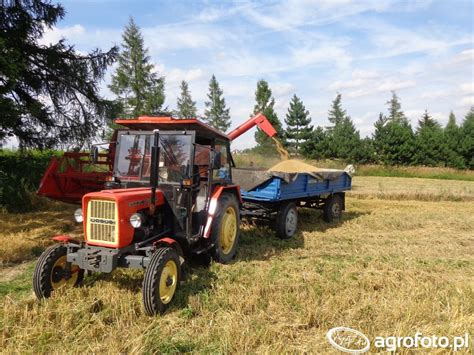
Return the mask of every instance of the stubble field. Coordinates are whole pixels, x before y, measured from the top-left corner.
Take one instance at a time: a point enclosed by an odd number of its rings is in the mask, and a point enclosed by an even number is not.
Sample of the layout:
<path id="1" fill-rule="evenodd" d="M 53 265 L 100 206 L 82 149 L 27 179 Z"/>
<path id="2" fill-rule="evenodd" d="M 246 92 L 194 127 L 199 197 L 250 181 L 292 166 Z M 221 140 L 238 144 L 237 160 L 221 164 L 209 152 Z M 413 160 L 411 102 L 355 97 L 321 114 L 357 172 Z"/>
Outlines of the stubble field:
<path id="1" fill-rule="evenodd" d="M 341 221 L 326 225 L 318 211 L 300 211 L 300 233 L 290 241 L 277 240 L 269 229 L 244 224 L 239 252 L 234 262 L 228 265 L 193 266 L 186 269 L 186 276 L 169 311 L 161 317 L 150 318 L 143 314 L 141 302 L 142 272 L 121 269 L 110 275 L 96 275 L 86 278 L 83 286 L 57 295 L 44 302 L 37 302 L 31 291 L 31 278 L 35 260 L 54 234 L 66 232 L 79 235 L 80 231 L 71 220 L 74 207 L 52 202 L 46 211 L 18 215 L 0 214 L 0 349 L 4 352 L 183 352 L 302 352 L 319 353 L 335 351 L 325 339 L 326 331 L 337 326 L 347 326 L 360 330 L 371 339 L 377 336 L 413 335 L 418 331 L 428 335 L 459 336 L 474 328 L 474 182 L 465 181 L 376 177 L 354 177 L 354 190 L 347 195 L 346 212 Z"/>

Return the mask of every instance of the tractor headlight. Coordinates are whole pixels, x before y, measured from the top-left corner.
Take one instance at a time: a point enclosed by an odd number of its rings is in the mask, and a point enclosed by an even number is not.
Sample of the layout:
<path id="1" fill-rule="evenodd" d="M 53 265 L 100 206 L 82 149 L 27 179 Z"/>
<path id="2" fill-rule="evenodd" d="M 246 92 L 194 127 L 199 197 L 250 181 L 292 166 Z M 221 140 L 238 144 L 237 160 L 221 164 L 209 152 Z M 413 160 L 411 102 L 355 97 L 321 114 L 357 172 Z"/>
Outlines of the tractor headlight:
<path id="1" fill-rule="evenodd" d="M 144 217 L 142 214 L 138 213 L 134 213 L 130 218 L 130 223 L 134 228 L 138 228 L 141 227 L 144 221 Z"/>
<path id="2" fill-rule="evenodd" d="M 74 215 L 74 219 L 75 217 L 76 222 L 80 223 L 83 222 L 83 213 L 81 208 L 80 208 L 76 210 L 75 209 Z"/>

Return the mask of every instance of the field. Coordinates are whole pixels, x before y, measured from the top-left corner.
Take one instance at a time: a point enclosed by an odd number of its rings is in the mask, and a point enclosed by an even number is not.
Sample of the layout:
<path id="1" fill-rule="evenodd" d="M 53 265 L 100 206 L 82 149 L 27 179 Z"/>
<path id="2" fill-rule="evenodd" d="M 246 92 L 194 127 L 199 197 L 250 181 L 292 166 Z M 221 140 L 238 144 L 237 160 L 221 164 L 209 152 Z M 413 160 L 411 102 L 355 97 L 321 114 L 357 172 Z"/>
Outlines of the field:
<path id="1" fill-rule="evenodd" d="M 323 223 L 319 211 L 301 211 L 300 234 L 290 241 L 277 240 L 267 228 L 244 224 L 239 252 L 233 264 L 187 267 L 186 277 L 170 310 L 162 317 L 150 318 L 143 314 L 141 303 L 141 271 L 118 271 L 110 275 L 95 275 L 87 278 L 83 287 L 67 291 L 44 302 L 37 302 L 31 292 L 31 278 L 34 261 L 55 233 L 80 233 L 72 220 L 73 207 L 51 202 L 45 212 L 0 215 L 0 347 L 3 352 L 137 352 L 238 352 L 298 352 L 325 353 L 334 351 L 324 336 L 335 325 L 357 328 L 369 337 L 414 335 L 418 330 L 425 335 L 456 336 L 464 334 L 474 329 L 474 181 L 419 179 L 364 176 L 354 178 L 354 190 L 348 196 L 343 220 L 330 224 Z"/>

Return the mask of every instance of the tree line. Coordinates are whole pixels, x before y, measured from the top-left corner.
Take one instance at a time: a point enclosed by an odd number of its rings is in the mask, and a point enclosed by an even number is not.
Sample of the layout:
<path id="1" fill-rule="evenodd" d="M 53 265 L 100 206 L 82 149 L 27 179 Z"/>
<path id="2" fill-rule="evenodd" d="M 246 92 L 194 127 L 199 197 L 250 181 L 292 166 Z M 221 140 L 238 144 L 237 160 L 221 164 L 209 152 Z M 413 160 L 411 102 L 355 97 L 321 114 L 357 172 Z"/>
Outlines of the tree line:
<path id="1" fill-rule="evenodd" d="M 117 117 L 129 118 L 145 115 L 167 114 L 182 118 L 200 117 L 186 80 L 181 82 L 180 93 L 174 111 L 165 106 L 165 77 L 160 75 L 151 61 L 140 30 L 131 17 L 123 33 L 121 48 L 114 47 L 105 53 L 97 49 L 87 54 L 78 53 L 74 47 L 61 40 L 55 44 L 38 44 L 46 28 L 51 28 L 66 14 L 61 6 L 37 0 L 6 1 L 0 16 L 0 100 L 1 123 L 0 141 L 12 136 L 17 136 L 21 147 L 50 148 L 62 145 L 79 149 L 97 137 L 97 131 Z M 284 119 L 285 128 L 274 110 L 275 100 L 267 81 L 259 80 L 255 93 L 255 105 L 250 115 L 262 111 L 274 126 L 281 140 L 292 154 L 314 159 L 334 158 L 353 162 L 398 165 L 411 165 L 446 166 L 458 168 L 474 168 L 474 107 L 469 111 L 459 126 L 453 113 L 450 114 L 448 124 L 443 128 L 426 110 L 414 129 L 402 110 L 399 98 L 394 91 L 389 101 L 387 115 L 381 112 L 374 126 L 372 137 L 361 138 L 352 120 L 342 105 L 342 95 L 338 93 L 332 103 L 328 113 L 329 125 L 313 127 L 311 117 L 302 100 L 294 94 Z M 216 77 L 212 74 L 202 119 L 208 124 L 222 131 L 227 131 L 231 125 L 230 111 Z M 109 86 L 115 100 L 105 100 L 99 94 L 99 84 L 112 62 L 118 62 Z M 266 154 L 274 152 L 273 143 L 263 132 L 257 130 L 255 152 Z"/>

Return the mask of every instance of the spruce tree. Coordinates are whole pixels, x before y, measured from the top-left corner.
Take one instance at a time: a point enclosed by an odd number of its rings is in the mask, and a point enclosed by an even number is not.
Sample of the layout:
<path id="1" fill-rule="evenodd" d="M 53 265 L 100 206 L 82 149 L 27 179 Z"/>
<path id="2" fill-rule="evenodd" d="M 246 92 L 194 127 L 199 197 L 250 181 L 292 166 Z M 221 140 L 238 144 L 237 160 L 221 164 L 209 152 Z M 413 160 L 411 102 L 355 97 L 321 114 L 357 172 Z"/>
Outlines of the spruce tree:
<path id="1" fill-rule="evenodd" d="M 448 123 L 444 129 L 444 139 L 446 148 L 444 160 L 445 162 L 445 166 L 447 166 L 460 169 L 465 168 L 465 164 L 461 149 L 461 131 L 459 127 L 456 122 L 456 118 L 453 112 L 451 110 L 449 117 Z"/>
<path id="2" fill-rule="evenodd" d="M 52 4 L 48 1 L 28 0 L 30 1 L 2 1 L 0 11 L 0 141 L 16 135 L 20 148 L 32 147 L 42 149 L 61 146 L 79 149 L 87 142 L 93 139 L 109 114 L 110 104 L 99 95 L 99 85 L 105 74 L 108 66 L 115 62 L 118 50 L 115 46 L 106 53 L 96 49 L 84 54 L 77 51 L 63 39 L 56 43 L 44 44 L 39 43 L 46 29 L 51 29 L 66 15 L 62 5 Z"/>
<path id="3" fill-rule="evenodd" d="M 183 118 L 195 118 L 197 115 L 196 102 L 192 100 L 191 94 L 188 86 L 187 82 L 183 80 L 180 86 L 181 92 L 180 96 L 177 100 L 177 111 L 178 117 Z"/>
<path id="4" fill-rule="evenodd" d="M 327 134 L 322 127 L 319 126 L 313 130 L 310 135 L 309 139 L 302 143 L 301 148 L 301 153 L 305 158 L 314 159 L 319 159 L 328 158 L 328 143 Z"/>
<path id="5" fill-rule="evenodd" d="M 444 160 L 445 154 L 445 146 L 442 128 L 439 123 L 430 116 L 426 109 L 424 113 L 418 124 L 419 124 L 415 137 L 415 148 L 413 159 L 413 163 L 418 165 L 437 166 Z"/>
<path id="6" fill-rule="evenodd" d="M 164 78 L 158 76 L 148 54 L 148 50 L 145 46 L 143 38 L 139 28 L 131 17 L 122 36 L 123 41 L 122 45 L 122 49 L 118 59 L 118 67 L 112 77 L 112 83 L 108 86 L 117 97 L 117 101 L 121 104 L 122 109 L 121 116 L 125 118 L 136 117 L 143 115 L 153 115 L 159 113 L 165 100 L 164 87 Z"/>
<path id="7" fill-rule="evenodd" d="M 230 110 L 229 108 L 226 108 L 226 104 L 223 95 L 223 90 L 220 88 L 215 76 L 216 75 L 212 75 L 209 85 L 208 101 L 205 102 L 206 109 L 204 114 L 206 123 L 219 130 L 223 132 L 227 131 L 231 125 Z"/>
<path id="8" fill-rule="evenodd" d="M 255 97 L 256 103 L 252 112 L 252 116 L 258 113 L 264 114 L 277 132 L 278 139 L 284 141 L 284 136 L 281 123 L 274 109 L 275 101 L 273 97 L 267 81 L 262 79 L 257 82 L 257 88 L 255 92 Z M 265 132 L 258 129 L 255 133 L 255 139 L 257 143 L 256 150 L 261 153 L 271 153 L 275 151 L 274 144 Z"/>
<path id="9" fill-rule="evenodd" d="M 313 126 L 310 126 L 311 118 L 302 101 L 294 94 L 290 103 L 290 106 L 286 115 L 285 122 L 287 126 L 285 134 L 287 141 L 288 146 L 292 148 L 298 154 L 300 149 L 301 144 L 310 138 L 313 130 Z"/>
<path id="10" fill-rule="evenodd" d="M 465 165 L 470 169 L 474 169 L 474 106 L 472 106 L 469 111 L 466 115 L 461 128 L 461 151 L 464 157 L 465 161 Z"/>
<path id="11" fill-rule="evenodd" d="M 355 153 L 359 149 L 360 141 L 360 136 L 351 119 L 342 107 L 342 95 L 338 93 L 332 103 L 329 111 L 328 120 L 335 125 L 328 127 L 327 137 L 328 141 L 328 150 L 327 155 L 333 158 L 336 158 L 350 160 L 354 159 Z"/>
<path id="12" fill-rule="evenodd" d="M 414 150 L 414 134 L 412 128 L 402 110 L 398 96 L 392 91 L 392 98 L 386 103 L 389 107 L 389 115 L 385 116 L 381 113 L 378 120 L 375 123 L 375 130 L 373 137 L 376 161 L 390 165 L 408 165 L 412 163 Z"/>
<path id="13" fill-rule="evenodd" d="M 329 111 L 328 118 L 329 122 L 330 122 L 334 125 L 344 122 L 342 121 L 347 117 L 346 110 L 345 111 L 342 107 L 342 95 L 339 93 L 337 93 L 336 98 L 333 100 L 331 108 Z"/>
<path id="14" fill-rule="evenodd" d="M 386 103 L 389 107 L 388 112 L 389 110 L 389 114 L 387 117 L 388 120 L 408 123 L 408 121 L 404 113 L 401 109 L 401 105 L 400 100 L 395 91 L 392 91 L 392 96 L 390 100 Z"/>

